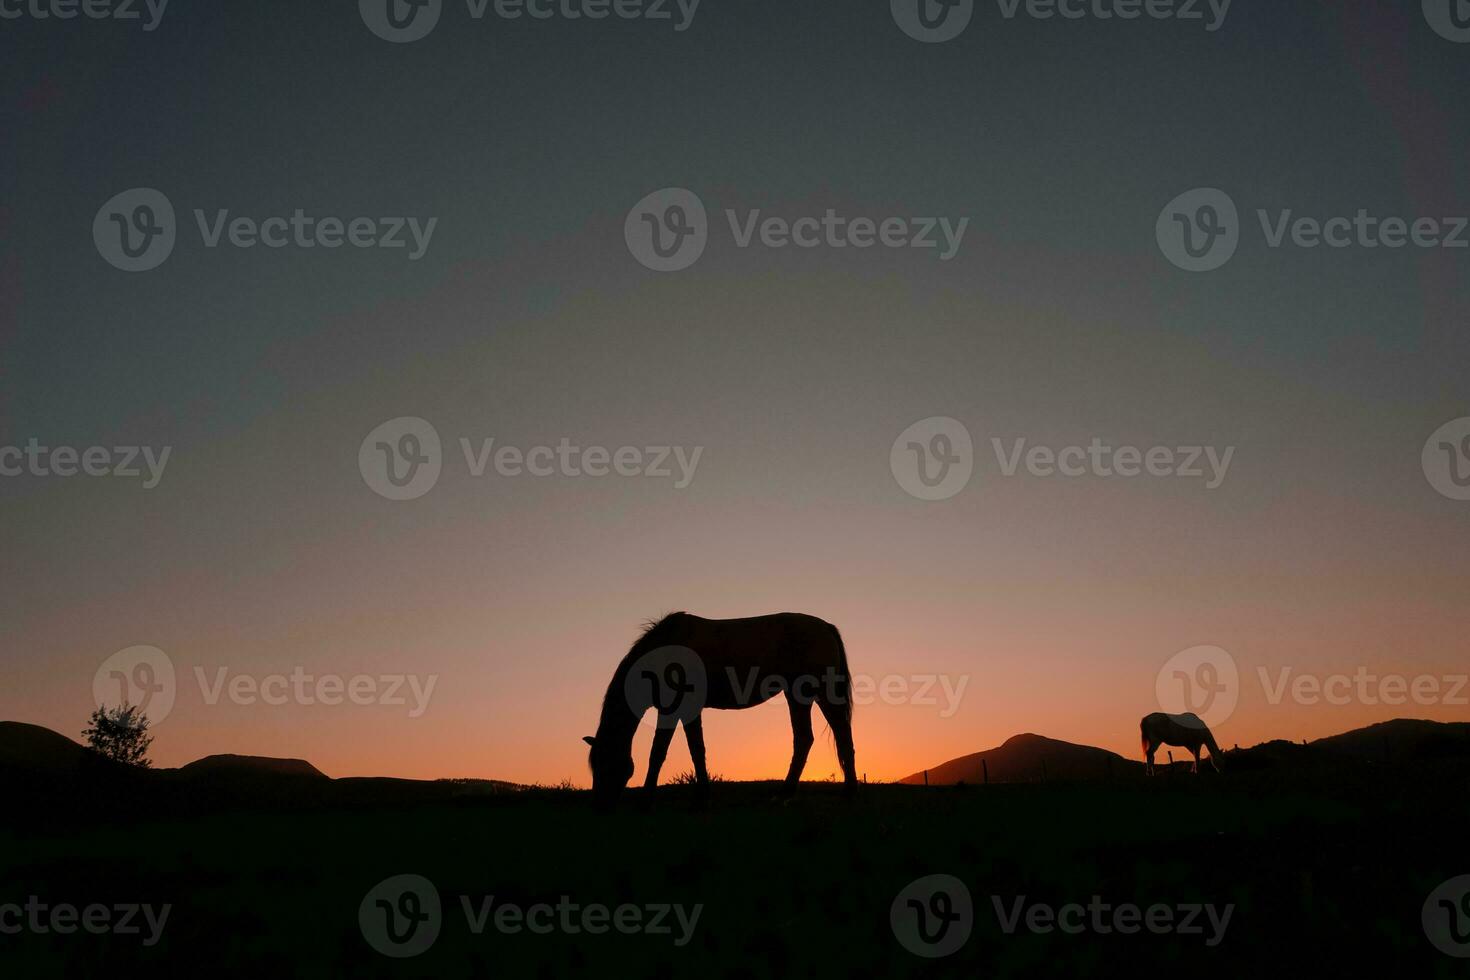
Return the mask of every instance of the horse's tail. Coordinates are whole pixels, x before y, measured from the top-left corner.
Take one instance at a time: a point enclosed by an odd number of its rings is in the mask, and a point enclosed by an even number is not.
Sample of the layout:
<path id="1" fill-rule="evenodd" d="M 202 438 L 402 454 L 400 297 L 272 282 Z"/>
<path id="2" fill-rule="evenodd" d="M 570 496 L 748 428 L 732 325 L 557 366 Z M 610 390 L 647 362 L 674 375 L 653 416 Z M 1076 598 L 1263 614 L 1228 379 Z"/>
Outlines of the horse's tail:
<path id="1" fill-rule="evenodd" d="M 852 678 L 841 633 L 835 625 L 828 624 L 833 634 L 836 643 L 840 676 L 835 693 L 838 697 L 844 717 L 850 721 L 853 713 Z"/>

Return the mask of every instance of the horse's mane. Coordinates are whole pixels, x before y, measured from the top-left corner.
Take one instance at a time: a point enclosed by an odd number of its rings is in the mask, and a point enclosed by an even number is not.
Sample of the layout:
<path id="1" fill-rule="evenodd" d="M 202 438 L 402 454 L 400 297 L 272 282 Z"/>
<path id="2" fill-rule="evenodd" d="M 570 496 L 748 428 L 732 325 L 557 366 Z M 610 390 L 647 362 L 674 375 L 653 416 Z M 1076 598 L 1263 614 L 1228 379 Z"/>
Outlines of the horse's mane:
<path id="1" fill-rule="evenodd" d="M 628 707 L 624 688 L 628 670 L 636 659 L 648 651 L 667 644 L 666 640 L 677 627 L 681 618 L 689 616 L 686 612 L 676 611 L 665 615 L 658 619 L 644 620 L 640 633 L 618 665 L 606 690 L 600 716 L 605 720 L 612 714 L 620 711 L 631 716 Z"/>

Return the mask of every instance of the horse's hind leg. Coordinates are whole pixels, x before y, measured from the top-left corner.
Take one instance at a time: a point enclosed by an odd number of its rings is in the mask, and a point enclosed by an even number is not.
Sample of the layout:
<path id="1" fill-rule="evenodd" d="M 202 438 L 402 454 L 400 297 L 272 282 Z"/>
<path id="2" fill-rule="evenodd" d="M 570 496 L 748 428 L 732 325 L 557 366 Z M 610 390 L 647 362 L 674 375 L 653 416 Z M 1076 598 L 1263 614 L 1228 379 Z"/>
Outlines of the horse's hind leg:
<path id="1" fill-rule="evenodd" d="M 1153 775 L 1155 771 L 1155 755 L 1160 743 L 1155 743 L 1151 741 L 1145 741 L 1144 744 L 1146 775 Z"/>
<path id="2" fill-rule="evenodd" d="M 811 701 L 802 699 L 788 691 L 787 698 L 793 733 L 793 754 L 790 768 L 785 780 L 785 788 L 788 792 L 795 787 L 804 769 L 808 755 L 814 741 L 811 722 Z"/>
<path id="3" fill-rule="evenodd" d="M 817 702 L 833 734 L 839 761 L 844 774 L 844 783 L 850 789 L 858 783 L 855 762 L 855 752 L 850 717 L 845 703 L 838 703 L 825 699 Z"/>

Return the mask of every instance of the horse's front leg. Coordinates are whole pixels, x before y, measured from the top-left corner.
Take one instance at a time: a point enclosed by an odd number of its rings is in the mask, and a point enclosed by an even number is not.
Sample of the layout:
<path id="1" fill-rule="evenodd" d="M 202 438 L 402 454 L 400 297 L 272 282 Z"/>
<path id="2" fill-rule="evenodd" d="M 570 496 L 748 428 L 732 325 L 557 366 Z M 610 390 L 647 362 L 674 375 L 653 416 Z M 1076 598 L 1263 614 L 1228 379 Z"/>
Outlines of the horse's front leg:
<path id="1" fill-rule="evenodd" d="M 665 724 L 664 719 L 660 718 L 654 734 L 644 786 L 646 790 L 653 790 L 657 785 L 660 771 L 666 757 L 668 749 L 674 734 L 673 718 L 668 719 L 669 723 Z"/>
<path id="2" fill-rule="evenodd" d="M 702 729 L 702 717 L 697 714 L 693 717 L 685 720 L 683 725 L 696 779 L 697 785 L 701 792 L 707 790 L 708 784 L 708 775 L 706 765 L 706 755 Z"/>

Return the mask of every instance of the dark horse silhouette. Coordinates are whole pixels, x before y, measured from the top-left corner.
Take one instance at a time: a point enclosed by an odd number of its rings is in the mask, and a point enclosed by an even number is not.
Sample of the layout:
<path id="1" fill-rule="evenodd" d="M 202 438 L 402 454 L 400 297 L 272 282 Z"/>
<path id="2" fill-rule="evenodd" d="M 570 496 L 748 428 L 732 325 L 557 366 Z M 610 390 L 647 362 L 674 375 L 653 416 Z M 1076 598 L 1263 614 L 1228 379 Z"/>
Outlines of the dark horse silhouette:
<path id="1" fill-rule="evenodd" d="M 1220 751 L 1207 725 L 1198 715 L 1191 712 L 1176 715 L 1154 712 L 1142 718 L 1140 723 L 1142 747 L 1145 757 L 1146 772 L 1151 775 L 1154 770 L 1154 756 L 1161 743 L 1187 748 L 1193 755 L 1192 771 L 1197 774 L 1202 745 L 1209 748 L 1209 762 L 1216 772 L 1220 771 L 1218 760 Z"/>
<path id="2" fill-rule="evenodd" d="M 648 626 L 619 664 L 606 691 L 596 735 L 583 738 L 591 747 L 589 757 L 595 796 L 603 803 L 613 800 L 633 776 L 632 739 L 644 713 L 651 707 L 657 711 L 657 722 L 644 786 L 654 788 L 676 726 L 682 722 L 700 790 L 708 785 L 702 726 L 702 709 L 743 709 L 765 702 L 779 693 L 786 695 L 793 732 L 793 753 L 785 784 L 788 790 L 798 782 L 813 743 L 811 707 L 817 705 L 833 732 L 846 786 L 857 784 L 851 724 L 851 679 L 842 638 L 836 627 L 814 616 L 789 613 L 716 621 L 677 611 Z"/>

